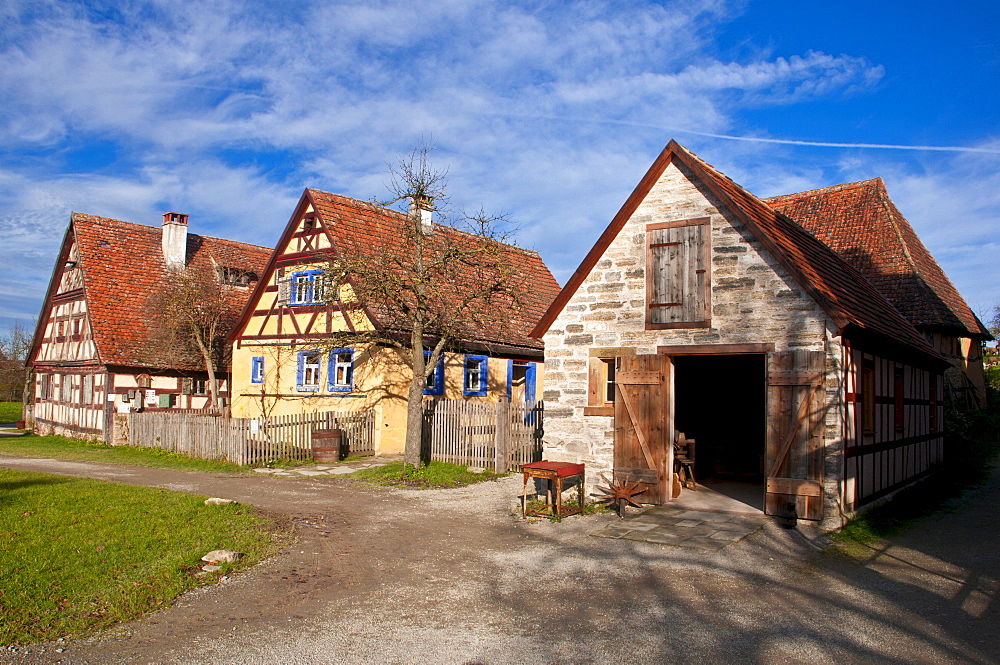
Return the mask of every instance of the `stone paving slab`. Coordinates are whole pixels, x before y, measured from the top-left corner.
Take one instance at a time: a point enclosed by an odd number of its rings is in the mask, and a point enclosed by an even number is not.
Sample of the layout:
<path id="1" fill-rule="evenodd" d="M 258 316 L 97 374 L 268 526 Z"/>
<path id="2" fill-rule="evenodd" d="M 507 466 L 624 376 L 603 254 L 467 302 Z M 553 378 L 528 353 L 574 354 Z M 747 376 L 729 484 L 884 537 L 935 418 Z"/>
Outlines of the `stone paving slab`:
<path id="1" fill-rule="evenodd" d="M 656 507 L 608 524 L 592 532 L 591 536 L 647 542 L 711 551 L 717 551 L 750 535 L 762 527 L 767 519 L 764 515 L 753 516 L 704 511 L 683 510 L 671 507 Z"/>

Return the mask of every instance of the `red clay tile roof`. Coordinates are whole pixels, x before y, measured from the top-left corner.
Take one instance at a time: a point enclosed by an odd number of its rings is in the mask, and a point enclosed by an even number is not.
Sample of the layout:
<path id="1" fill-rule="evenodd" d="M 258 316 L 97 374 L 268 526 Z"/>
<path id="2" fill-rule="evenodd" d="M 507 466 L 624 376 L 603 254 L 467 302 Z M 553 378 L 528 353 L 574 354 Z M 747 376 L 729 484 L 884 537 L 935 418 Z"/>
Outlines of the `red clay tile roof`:
<path id="1" fill-rule="evenodd" d="M 243 334 L 252 312 L 251 308 L 260 298 L 306 206 L 312 205 L 336 253 L 362 261 L 378 259 L 386 249 L 405 248 L 407 215 L 375 204 L 315 189 L 306 189 L 265 269 L 264 274 L 229 339 L 234 340 Z M 465 326 L 461 339 L 469 345 L 482 346 L 496 353 L 526 351 L 535 356 L 542 348 L 542 342 L 527 335 L 559 291 L 559 287 L 538 253 L 501 242 L 496 247 L 498 264 L 512 271 L 507 284 L 517 294 L 516 300 L 494 306 L 490 312 Z M 365 310 L 379 330 L 402 333 L 408 331 L 403 320 L 386 309 L 369 304 Z M 435 224 L 433 236 L 438 242 L 462 245 L 477 241 L 474 235 L 446 225 Z M 466 266 L 444 284 L 445 298 L 453 297 L 477 282 L 472 267 Z M 329 256 L 329 250 L 314 250 L 317 257 Z M 302 262 L 309 262 L 309 256 L 302 256 Z"/>
<path id="2" fill-rule="evenodd" d="M 528 334 L 559 291 L 559 286 L 538 253 L 504 243 L 497 243 L 493 257 L 505 270 L 512 271 L 504 282 L 517 294 L 516 302 L 494 303 L 493 311 L 465 328 L 464 341 L 492 345 L 512 346 L 540 350 L 543 343 Z M 396 253 L 406 246 L 406 226 L 409 217 L 401 212 L 355 199 L 315 189 L 307 189 L 303 195 L 309 199 L 326 228 L 330 239 L 341 253 L 377 259 L 386 248 Z M 482 241 L 473 234 L 449 226 L 435 223 L 432 238 L 439 243 L 468 248 L 479 245 Z M 443 294 L 445 301 L 455 301 L 476 283 L 476 267 L 459 265 L 448 286 L 454 290 Z M 384 327 L 400 327 L 400 322 L 393 323 L 393 313 L 373 309 L 368 312 Z"/>
<path id="3" fill-rule="evenodd" d="M 100 361 L 105 365 L 147 366 L 149 359 L 150 317 L 146 305 L 159 290 L 166 271 L 161 245 L 161 229 L 83 213 L 73 213 L 71 217 L 71 231 L 77 241 L 91 326 Z M 209 267 L 213 258 L 218 265 L 253 271 L 259 275 L 271 251 L 265 247 L 189 233 L 187 237 L 188 265 Z M 251 289 L 233 288 L 233 319 L 243 306 Z M 192 359 L 190 370 L 204 367 L 199 359 Z"/>
<path id="4" fill-rule="evenodd" d="M 865 277 L 831 249 L 786 216 L 778 212 L 672 140 L 654 163 L 531 334 L 541 337 L 548 328 L 666 168 L 675 159 L 685 166 L 735 214 L 774 257 L 780 262 L 827 313 L 842 331 L 853 327 L 905 345 L 936 360 L 941 358 L 913 326 Z"/>
<path id="5" fill-rule="evenodd" d="M 881 177 L 868 180 L 764 199 L 771 207 L 789 216 L 836 251 L 863 274 L 916 326 L 954 331 L 963 336 L 990 339 L 989 332 L 972 311 L 909 224 L 890 199 Z"/>

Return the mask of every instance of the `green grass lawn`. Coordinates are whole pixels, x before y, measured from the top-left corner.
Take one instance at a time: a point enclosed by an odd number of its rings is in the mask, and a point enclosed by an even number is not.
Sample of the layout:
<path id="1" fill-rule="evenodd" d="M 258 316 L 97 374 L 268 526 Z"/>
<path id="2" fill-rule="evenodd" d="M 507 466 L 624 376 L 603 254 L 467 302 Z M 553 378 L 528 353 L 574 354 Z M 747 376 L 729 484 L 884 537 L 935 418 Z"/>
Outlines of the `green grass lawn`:
<path id="1" fill-rule="evenodd" d="M 7 437 L 0 437 L 0 453 L 11 455 L 112 463 L 139 466 L 208 472 L 243 473 L 250 473 L 249 467 L 220 461 L 200 460 L 158 449 L 126 446 L 111 446 L 103 443 L 91 442 L 58 436 L 39 436 L 28 434 L 23 436 Z"/>
<path id="2" fill-rule="evenodd" d="M 101 628 L 134 618 L 171 602 L 178 594 L 197 585 L 214 581 L 235 567 L 247 567 L 276 552 L 291 532 L 245 505 L 205 506 L 203 497 L 159 489 L 21 471 L 0 470 L 0 645 L 31 643 Z M 246 553 L 239 563 L 224 567 L 220 572 L 196 578 L 200 557 L 211 550 L 226 548 Z"/>
<path id="3" fill-rule="evenodd" d="M 0 402 L 0 424 L 10 424 L 22 419 L 22 404 L 19 402 Z"/>
<path id="4" fill-rule="evenodd" d="M 448 488 L 462 486 L 495 479 L 502 476 L 488 470 L 481 473 L 469 471 L 466 466 L 434 461 L 416 468 L 411 466 L 405 467 L 402 461 L 396 461 L 381 466 L 364 469 L 345 475 L 345 477 L 377 485 L 389 485 L 419 489 Z"/>

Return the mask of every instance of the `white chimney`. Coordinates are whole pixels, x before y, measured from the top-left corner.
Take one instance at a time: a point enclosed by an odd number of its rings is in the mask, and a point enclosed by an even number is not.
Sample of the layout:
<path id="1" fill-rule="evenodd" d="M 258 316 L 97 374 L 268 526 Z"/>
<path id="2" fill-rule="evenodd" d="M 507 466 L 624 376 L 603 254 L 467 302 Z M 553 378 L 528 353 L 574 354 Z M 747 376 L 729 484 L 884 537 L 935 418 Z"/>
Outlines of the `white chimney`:
<path id="1" fill-rule="evenodd" d="M 183 269 L 186 265 L 187 259 L 187 241 L 188 215 L 172 212 L 168 212 L 163 214 L 162 241 L 162 249 L 165 262 L 168 269 L 175 270 Z"/>
<path id="2" fill-rule="evenodd" d="M 414 195 L 410 200 L 409 209 L 409 213 L 411 217 L 420 224 L 421 231 L 426 234 L 433 232 L 432 214 L 433 208 L 433 199 L 425 195 Z"/>

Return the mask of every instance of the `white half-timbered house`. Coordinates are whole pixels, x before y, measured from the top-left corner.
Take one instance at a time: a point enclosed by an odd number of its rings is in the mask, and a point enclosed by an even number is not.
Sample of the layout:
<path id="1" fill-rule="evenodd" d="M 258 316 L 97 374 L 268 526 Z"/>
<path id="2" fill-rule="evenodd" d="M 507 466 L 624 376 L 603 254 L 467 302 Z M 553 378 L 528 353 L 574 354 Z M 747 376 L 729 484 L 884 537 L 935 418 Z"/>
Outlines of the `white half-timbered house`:
<path id="1" fill-rule="evenodd" d="M 111 442 L 113 435 L 113 413 L 148 409 L 203 409 L 210 403 L 208 376 L 199 357 L 165 367 L 157 363 L 151 339 L 156 319 L 150 311 L 150 302 L 162 288 L 167 271 L 192 266 L 209 267 L 232 289 L 232 316 L 234 320 L 268 257 L 269 248 L 188 233 L 188 215 L 166 212 L 161 229 L 83 213 L 73 213 L 57 259 L 27 361 L 35 370 L 35 391 L 33 413 L 35 431 Z M 220 368 L 220 398 L 224 404 L 228 396 L 227 368 Z"/>

